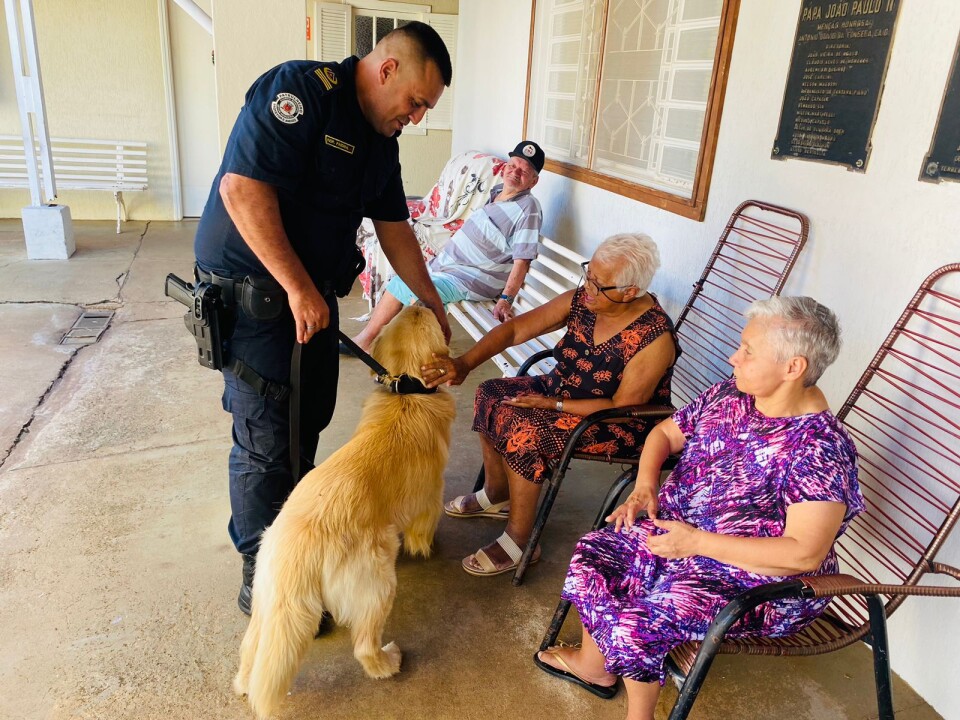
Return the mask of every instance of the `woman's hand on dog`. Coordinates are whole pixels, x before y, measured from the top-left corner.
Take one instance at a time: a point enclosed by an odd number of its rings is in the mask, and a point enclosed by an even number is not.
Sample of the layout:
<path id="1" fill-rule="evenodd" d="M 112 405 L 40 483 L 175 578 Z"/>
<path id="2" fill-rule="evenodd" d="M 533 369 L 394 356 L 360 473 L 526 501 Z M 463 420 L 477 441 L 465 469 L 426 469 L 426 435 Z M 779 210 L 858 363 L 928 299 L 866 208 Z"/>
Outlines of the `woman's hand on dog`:
<path id="1" fill-rule="evenodd" d="M 432 354 L 434 361 L 420 367 L 425 387 L 433 388 L 445 383 L 447 386 L 460 385 L 468 375 L 469 370 L 461 358 L 457 358 Z"/>

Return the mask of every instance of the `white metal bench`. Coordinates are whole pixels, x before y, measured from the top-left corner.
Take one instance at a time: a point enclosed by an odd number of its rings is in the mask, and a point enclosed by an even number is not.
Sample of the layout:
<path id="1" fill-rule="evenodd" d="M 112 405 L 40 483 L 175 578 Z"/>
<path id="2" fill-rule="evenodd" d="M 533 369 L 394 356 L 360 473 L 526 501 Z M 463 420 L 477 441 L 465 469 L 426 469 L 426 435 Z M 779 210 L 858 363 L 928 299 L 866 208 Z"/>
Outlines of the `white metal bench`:
<path id="1" fill-rule="evenodd" d="M 539 255 L 533 262 L 514 303 L 514 312 L 518 314 L 536 308 L 563 293 L 577 287 L 581 276 L 580 265 L 586 258 L 546 238 L 541 238 Z M 476 341 L 499 323 L 492 314 L 495 302 L 489 301 L 479 302 L 464 301 L 446 306 L 447 310 Z M 495 356 L 491 359 L 503 372 L 504 376 L 514 376 L 521 365 L 537 352 L 553 348 L 561 338 L 564 331 L 558 330 L 538 337 L 520 345 L 509 348 L 503 353 Z M 528 374 L 541 374 L 549 371 L 555 364 L 551 357 L 538 362 L 528 370 Z"/>
<path id="2" fill-rule="evenodd" d="M 50 142 L 57 190 L 103 190 L 112 191 L 117 205 L 117 233 L 120 234 L 121 220 L 126 220 L 126 210 L 123 200 L 123 192 L 142 191 L 147 188 L 146 143 L 128 141 L 52 138 Z M 0 135 L 0 187 L 29 188 L 28 177 L 22 137 L 15 135 Z"/>

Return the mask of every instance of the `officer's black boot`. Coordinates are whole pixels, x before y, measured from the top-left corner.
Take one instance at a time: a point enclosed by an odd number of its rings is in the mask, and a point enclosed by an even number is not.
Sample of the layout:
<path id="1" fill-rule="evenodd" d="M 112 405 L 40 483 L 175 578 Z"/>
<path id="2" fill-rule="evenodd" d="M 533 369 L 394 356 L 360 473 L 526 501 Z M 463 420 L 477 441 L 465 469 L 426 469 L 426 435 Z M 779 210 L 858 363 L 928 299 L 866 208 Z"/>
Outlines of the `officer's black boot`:
<path id="1" fill-rule="evenodd" d="M 318 628 L 315 634 L 315 638 L 318 638 L 332 631 L 335 624 L 332 616 L 329 612 L 324 611 L 321 616 Z"/>
<path id="2" fill-rule="evenodd" d="M 242 581 L 240 592 L 238 596 L 238 606 L 241 611 L 249 616 L 252 610 L 252 587 L 255 571 L 256 555 L 242 555 L 243 560 Z M 331 631 L 334 625 L 333 619 L 331 614 L 324 611 L 321 617 L 315 637 L 318 637 Z"/>
<path id="3" fill-rule="evenodd" d="M 256 556 L 252 555 L 243 554 L 242 583 L 238 598 L 238 606 L 241 611 L 247 615 L 251 615 L 252 599 L 252 588 L 255 570 Z"/>

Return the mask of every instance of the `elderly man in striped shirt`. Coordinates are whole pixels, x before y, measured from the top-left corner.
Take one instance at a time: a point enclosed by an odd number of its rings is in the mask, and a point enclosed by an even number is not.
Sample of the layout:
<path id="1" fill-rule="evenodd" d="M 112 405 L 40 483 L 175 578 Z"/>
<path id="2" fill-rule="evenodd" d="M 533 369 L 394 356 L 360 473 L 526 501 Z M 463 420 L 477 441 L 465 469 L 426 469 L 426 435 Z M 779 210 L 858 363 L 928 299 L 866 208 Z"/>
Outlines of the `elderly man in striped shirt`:
<path id="1" fill-rule="evenodd" d="M 502 172 L 502 184 L 495 186 L 486 205 L 474 212 L 429 265 L 430 276 L 444 304 L 468 300 L 478 301 L 497 298 L 493 314 L 501 323 L 513 316 L 512 302 L 538 252 L 542 215 L 540 204 L 530 191 L 537 183 L 545 158 L 542 149 L 533 141 L 521 141 L 509 155 L 510 159 Z M 366 326 L 353 340 L 366 351 L 381 328 L 395 316 L 403 306 L 415 303 L 417 298 L 399 277 L 395 276 L 389 281 Z"/>

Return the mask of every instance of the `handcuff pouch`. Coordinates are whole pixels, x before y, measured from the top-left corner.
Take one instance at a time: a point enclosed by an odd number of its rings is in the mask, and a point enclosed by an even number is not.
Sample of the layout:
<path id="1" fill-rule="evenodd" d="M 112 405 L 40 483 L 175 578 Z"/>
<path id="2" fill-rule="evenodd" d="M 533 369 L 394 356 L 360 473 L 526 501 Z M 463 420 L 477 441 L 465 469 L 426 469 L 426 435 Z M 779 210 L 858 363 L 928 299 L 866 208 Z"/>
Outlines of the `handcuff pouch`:
<path id="1" fill-rule="evenodd" d="M 255 320 L 262 321 L 274 320 L 280 317 L 286 308 L 286 294 L 282 287 L 271 277 L 261 277 L 248 275 L 243 281 L 240 296 L 240 305 L 244 314 Z"/>

